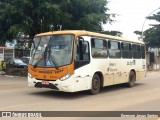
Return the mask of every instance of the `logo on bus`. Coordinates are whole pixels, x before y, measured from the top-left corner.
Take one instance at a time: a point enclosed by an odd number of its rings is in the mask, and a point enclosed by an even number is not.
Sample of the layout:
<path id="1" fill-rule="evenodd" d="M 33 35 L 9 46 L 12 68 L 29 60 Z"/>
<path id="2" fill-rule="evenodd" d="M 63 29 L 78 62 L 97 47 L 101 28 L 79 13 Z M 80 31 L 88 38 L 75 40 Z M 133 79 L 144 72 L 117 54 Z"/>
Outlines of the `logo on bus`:
<path id="1" fill-rule="evenodd" d="M 119 70 L 115 68 L 115 69 L 108 67 L 107 71 L 110 72 L 114 72 Z"/>
<path id="2" fill-rule="evenodd" d="M 114 63 L 110 62 L 109 65 L 110 66 L 116 66 L 116 63 Z"/>

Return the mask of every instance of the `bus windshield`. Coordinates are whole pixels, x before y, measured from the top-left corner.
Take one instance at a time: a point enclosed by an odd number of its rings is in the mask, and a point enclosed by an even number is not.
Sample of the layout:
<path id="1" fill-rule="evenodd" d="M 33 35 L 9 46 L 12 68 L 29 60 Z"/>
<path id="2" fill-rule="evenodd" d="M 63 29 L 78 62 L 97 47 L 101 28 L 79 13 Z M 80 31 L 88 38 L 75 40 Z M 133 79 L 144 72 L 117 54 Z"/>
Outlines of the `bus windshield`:
<path id="1" fill-rule="evenodd" d="M 64 34 L 59 34 L 61 35 L 56 35 L 40 36 L 36 36 L 33 41 L 31 49 L 30 59 L 29 63 L 35 67 L 55 67 L 55 68 L 66 65 L 71 64 L 72 58 L 73 45 L 74 35 Z"/>

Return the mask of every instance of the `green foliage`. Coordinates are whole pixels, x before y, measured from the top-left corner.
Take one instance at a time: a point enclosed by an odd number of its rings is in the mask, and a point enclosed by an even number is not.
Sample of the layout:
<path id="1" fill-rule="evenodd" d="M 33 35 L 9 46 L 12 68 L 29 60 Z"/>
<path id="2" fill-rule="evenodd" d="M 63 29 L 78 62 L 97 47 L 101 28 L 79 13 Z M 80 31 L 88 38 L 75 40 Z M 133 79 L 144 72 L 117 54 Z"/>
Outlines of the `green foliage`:
<path id="1" fill-rule="evenodd" d="M 101 33 L 109 35 L 117 36 L 121 37 L 122 36 L 122 32 L 118 31 L 104 31 Z"/>
<path id="2" fill-rule="evenodd" d="M 108 20 L 113 21 L 108 17 L 111 15 L 107 14 L 107 10 L 108 12 L 107 6 L 108 0 L 0 0 L 0 40 L 3 40 L 15 38 L 18 32 L 22 32 L 29 35 L 32 37 L 37 33 L 50 31 L 50 25 L 54 25 L 55 29 L 57 25 L 61 24 L 63 25 L 63 29 L 81 29 L 99 32 L 103 30 L 102 25 L 103 24 L 105 24 Z"/>
<path id="3" fill-rule="evenodd" d="M 133 32 L 137 35 L 140 35 L 141 37 L 142 33 L 141 31 L 135 31 Z"/>
<path id="4" fill-rule="evenodd" d="M 145 31 L 144 32 L 145 39 L 144 40 L 148 46 L 155 47 L 160 47 L 160 24 L 155 24 L 157 25 L 151 25 L 153 26 Z M 152 20 L 156 20 L 154 21 L 160 22 L 160 12 L 156 13 L 158 14 L 155 14 L 152 16 L 147 17 L 147 19 Z"/>
<path id="5" fill-rule="evenodd" d="M 148 46 L 153 47 L 160 47 L 160 28 L 158 27 L 153 27 L 149 29 L 144 32 L 145 38 L 144 40 Z"/>

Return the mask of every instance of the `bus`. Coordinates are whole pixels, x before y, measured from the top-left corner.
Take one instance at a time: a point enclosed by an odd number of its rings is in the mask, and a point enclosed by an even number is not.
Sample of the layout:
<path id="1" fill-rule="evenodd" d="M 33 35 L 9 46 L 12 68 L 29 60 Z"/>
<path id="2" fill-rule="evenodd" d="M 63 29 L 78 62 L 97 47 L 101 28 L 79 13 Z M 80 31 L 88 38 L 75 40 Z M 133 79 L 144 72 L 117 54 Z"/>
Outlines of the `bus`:
<path id="1" fill-rule="evenodd" d="M 112 85 L 125 83 L 126 85 L 130 87 L 134 86 L 136 81 L 141 79 L 145 76 L 146 72 L 145 46 L 144 42 L 137 40 L 132 40 L 121 37 L 117 37 L 83 30 L 64 30 L 60 31 L 56 31 L 43 33 L 38 34 L 34 37 L 30 53 L 30 58 L 28 68 L 28 84 L 30 87 L 43 88 L 47 88 L 52 89 L 56 91 L 70 92 L 87 91 L 93 95 L 99 93 L 100 89 L 103 87 Z"/>

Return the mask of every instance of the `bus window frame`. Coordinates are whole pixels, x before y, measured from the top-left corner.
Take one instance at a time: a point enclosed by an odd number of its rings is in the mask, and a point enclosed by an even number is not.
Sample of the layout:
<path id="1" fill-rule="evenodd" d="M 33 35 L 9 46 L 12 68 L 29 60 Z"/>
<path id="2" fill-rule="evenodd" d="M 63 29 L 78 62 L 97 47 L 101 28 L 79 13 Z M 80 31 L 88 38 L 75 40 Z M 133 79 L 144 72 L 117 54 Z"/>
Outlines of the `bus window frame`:
<path id="1" fill-rule="evenodd" d="M 121 59 L 122 58 L 121 51 L 121 41 L 120 40 L 112 39 L 108 39 L 108 50 L 109 58 L 112 59 Z M 120 56 L 118 58 L 117 56 L 113 57 L 110 56 L 110 50 L 118 50 L 116 51 L 120 50 L 119 51 Z M 111 47 L 111 42 L 117 42 L 118 48 L 119 49 L 113 49 L 109 48 Z M 110 45 L 109 46 L 109 44 L 110 44 Z"/>
<path id="2" fill-rule="evenodd" d="M 121 41 L 121 54 L 122 59 L 132 59 L 133 58 L 132 49 L 132 43 L 130 42 Z M 131 56 L 127 57 L 124 57 L 123 54 L 124 51 L 131 53 Z M 122 44 L 123 46 L 124 44 L 128 44 L 129 46 L 128 45 L 129 49 L 127 50 L 125 50 L 123 49 L 124 45 L 122 48 Z"/>
<path id="3" fill-rule="evenodd" d="M 137 43 L 132 43 L 132 57 L 133 57 L 133 59 L 141 59 L 142 58 L 142 55 L 141 55 L 141 44 L 137 44 Z M 133 45 L 136 45 L 136 51 L 134 51 L 134 49 L 133 49 Z M 134 53 L 136 53 L 136 57 L 134 56 Z M 139 47 L 140 48 L 138 52 L 138 48 L 137 47 Z M 138 53 L 138 55 L 139 55 L 137 58 L 137 53 Z M 141 56 L 139 57 L 139 56 Z"/>
<path id="4" fill-rule="evenodd" d="M 90 53 L 93 59 L 104 59 L 108 58 L 109 54 L 108 49 L 108 39 L 99 37 L 91 37 L 90 41 L 91 43 L 90 42 L 91 46 L 90 44 L 91 49 L 91 53 Z M 106 50 L 107 55 L 102 57 L 98 56 L 98 57 L 93 56 L 92 52 L 93 46 L 92 48 L 92 43 L 93 39 L 98 39 L 98 42 L 100 40 L 104 42 L 105 41 L 106 42 L 106 46 L 104 46 L 103 45 L 103 49 L 101 48 L 96 48 L 99 49 L 106 51 L 104 50 Z M 104 43 L 102 44 L 104 45 Z M 105 49 L 105 47 L 106 47 L 106 48 Z"/>

